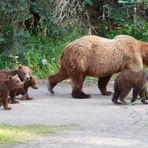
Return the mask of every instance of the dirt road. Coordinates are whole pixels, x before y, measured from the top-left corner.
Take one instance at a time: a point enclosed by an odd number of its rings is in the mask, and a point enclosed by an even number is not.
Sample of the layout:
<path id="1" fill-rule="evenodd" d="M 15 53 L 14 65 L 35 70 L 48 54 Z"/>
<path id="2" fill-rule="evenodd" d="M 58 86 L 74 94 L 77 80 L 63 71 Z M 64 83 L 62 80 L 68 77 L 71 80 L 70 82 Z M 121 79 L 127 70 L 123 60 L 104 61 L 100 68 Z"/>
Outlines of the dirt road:
<path id="1" fill-rule="evenodd" d="M 58 135 L 55 135 L 34 143 L 20 144 L 13 147 L 22 148 L 59 148 L 147 148 L 148 144 L 148 105 L 142 105 L 138 100 L 136 105 L 118 106 L 113 105 L 111 101 L 111 96 L 102 96 L 97 88 L 96 83 L 89 86 L 84 86 L 84 91 L 92 95 L 92 99 L 72 99 L 70 94 L 71 92 L 71 88 L 70 84 L 64 84 L 62 83 L 55 88 L 55 95 L 51 95 L 47 90 L 47 88 L 45 84 L 40 85 L 38 90 L 29 89 L 29 92 L 34 99 L 30 101 L 24 101 L 19 104 L 9 106 L 13 107 L 11 111 L 4 111 L 0 108 L 0 123 L 23 124 L 34 124 L 61 125 L 75 125 L 74 129 L 70 130 Z M 112 91 L 112 83 L 110 83 L 108 88 Z"/>

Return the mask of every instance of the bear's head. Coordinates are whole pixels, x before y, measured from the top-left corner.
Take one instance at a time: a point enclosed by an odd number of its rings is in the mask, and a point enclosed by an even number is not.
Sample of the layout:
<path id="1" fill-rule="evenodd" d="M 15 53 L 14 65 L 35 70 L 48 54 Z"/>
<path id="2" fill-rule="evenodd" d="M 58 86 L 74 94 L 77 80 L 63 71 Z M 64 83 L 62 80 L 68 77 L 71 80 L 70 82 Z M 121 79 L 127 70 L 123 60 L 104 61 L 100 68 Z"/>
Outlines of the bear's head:
<path id="1" fill-rule="evenodd" d="M 18 76 L 18 74 L 17 74 L 13 76 L 9 75 L 11 76 L 8 76 L 8 78 L 11 83 L 12 88 L 15 89 L 21 88 L 25 85 L 24 84 L 20 79 Z"/>
<path id="2" fill-rule="evenodd" d="M 30 80 L 30 86 L 34 89 L 38 89 L 38 83 L 37 78 L 31 77 Z"/>
<path id="3" fill-rule="evenodd" d="M 32 74 L 32 68 L 33 70 L 32 66 L 27 67 L 29 66 L 19 65 L 18 70 L 18 75 L 21 80 L 22 81 L 26 81 L 30 80 L 30 78 Z"/>

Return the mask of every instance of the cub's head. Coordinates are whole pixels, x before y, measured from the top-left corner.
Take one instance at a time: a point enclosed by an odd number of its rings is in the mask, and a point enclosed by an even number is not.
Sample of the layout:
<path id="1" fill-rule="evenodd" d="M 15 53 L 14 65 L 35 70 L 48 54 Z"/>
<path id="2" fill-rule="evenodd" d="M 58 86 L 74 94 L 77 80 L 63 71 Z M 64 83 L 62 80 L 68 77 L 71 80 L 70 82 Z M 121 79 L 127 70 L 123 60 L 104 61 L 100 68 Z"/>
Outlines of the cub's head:
<path id="1" fill-rule="evenodd" d="M 9 81 L 13 82 L 12 83 L 12 87 L 17 89 L 18 88 L 24 87 L 23 86 L 24 84 L 20 79 L 17 74 L 13 76 L 10 75 L 9 77 L 8 75 Z"/>
<path id="2" fill-rule="evenodd" d="M 30 80 L 30 78 L 32 74 L 32 68 L 33 70 L 32 66 L 28 67 L 23 65 L 19 65 L 18 70 L 18 75 L 21 80 L 22 81 L 26 81 Z"/>
<path id="3" fill-rule="evenodd" d="M 38 89 L 38 83 L 37 78 L 31 77 L 30 80 L 30 86 L 34 89 Z"/>

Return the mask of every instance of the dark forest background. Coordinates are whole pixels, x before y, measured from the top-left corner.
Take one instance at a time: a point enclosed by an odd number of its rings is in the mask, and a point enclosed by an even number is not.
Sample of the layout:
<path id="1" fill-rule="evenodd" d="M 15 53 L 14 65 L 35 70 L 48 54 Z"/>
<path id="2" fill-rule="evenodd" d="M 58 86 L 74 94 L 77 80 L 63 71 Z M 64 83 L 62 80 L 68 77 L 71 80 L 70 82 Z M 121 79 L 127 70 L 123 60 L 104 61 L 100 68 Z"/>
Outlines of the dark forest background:
<path id="1" fill-rule="evenodd" d="M 132 36 L 140 40 L 148 42 L 148 0 L 41 0 L 5 0 L 0 2 L 0 19 L 1 17 L 0 26 L 0 69 L 14 69 L 19 65 L 17 64 L 33 65 L 35 74 L 42 78 L 46 77 L 48 74 L 55 73 L 59 66 L 59 61 L 60 55 L 66 45 L 73 40 L 87 34 L 91 34 L 98 35 L 103 37 L 112 38 L 119 34 L 127 34 Z"/>

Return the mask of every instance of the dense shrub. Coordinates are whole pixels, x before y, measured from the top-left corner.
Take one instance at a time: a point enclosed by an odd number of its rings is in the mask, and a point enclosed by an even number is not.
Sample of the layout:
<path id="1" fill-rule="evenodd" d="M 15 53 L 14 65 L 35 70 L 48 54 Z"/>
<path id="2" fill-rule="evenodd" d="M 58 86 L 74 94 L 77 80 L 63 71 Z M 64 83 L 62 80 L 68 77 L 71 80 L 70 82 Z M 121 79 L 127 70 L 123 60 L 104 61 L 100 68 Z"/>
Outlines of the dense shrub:
<path id="1" fill-rule="evenodd" d="M 0 24 L 0 69 L 14 69 L 19 65 L 17 64 L 33 65 L 35 74 L 42 78 L 46 78 L 48 74 L 55 73 L 59 67 L 59 60 L 61 53 L 63 49 L 68 43 L 77 38 L 83 35 L 88 34 L 94 34 L 107 37 L 112 39 L 115 35 L 122 34 L 127 34 L 133 36 L 138 39 L 148 41 L 148 0 L 109 0 L 111 1 L 105 0 L 63 0 L 19 0 L 7 0 L 1 1 L 0 8 L 0 15 L 1 19 Z"/>

